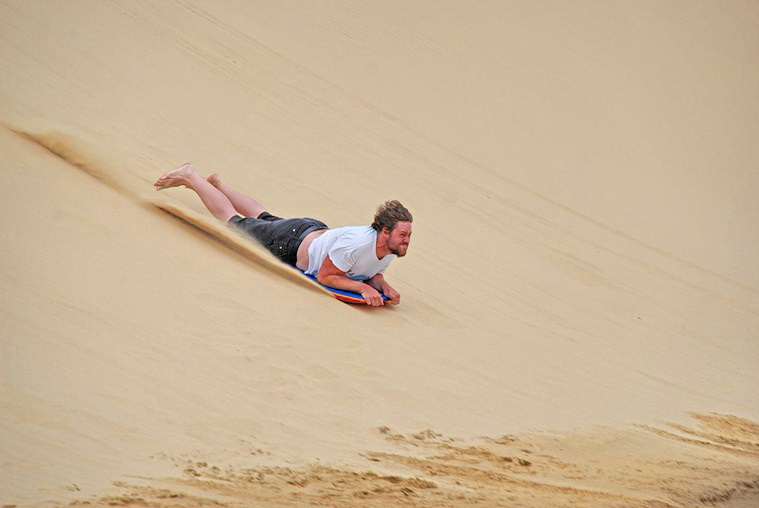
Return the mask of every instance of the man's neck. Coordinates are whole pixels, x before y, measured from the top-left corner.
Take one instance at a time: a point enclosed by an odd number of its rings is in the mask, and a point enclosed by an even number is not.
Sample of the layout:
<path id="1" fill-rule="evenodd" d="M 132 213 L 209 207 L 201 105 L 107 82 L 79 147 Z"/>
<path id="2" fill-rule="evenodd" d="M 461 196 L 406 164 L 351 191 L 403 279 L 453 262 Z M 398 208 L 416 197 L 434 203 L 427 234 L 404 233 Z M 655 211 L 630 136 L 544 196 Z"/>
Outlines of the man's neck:
<path id="1" fill-rule="evenodd" d="M 391 253 L 387 245 L 387 237 L 379 232 L 377 233 L 376 246 L 375 251 L 377 259 L 381 260 L 387 255 Z"/>

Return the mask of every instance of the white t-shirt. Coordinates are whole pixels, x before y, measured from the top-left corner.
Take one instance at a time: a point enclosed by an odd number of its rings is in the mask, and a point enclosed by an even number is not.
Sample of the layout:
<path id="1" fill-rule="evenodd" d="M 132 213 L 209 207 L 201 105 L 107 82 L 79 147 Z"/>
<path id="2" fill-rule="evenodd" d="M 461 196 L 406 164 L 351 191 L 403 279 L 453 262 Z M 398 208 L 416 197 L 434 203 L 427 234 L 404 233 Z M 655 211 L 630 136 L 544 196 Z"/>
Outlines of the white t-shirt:
<path id="1" fill-rule="evenodd" d="M 363 280 L 368 279 L 379 273 L 383 273 L 392 260 L 397 256 L 393 254 L 388 254 L 380 260 L 376 255 L 376 248 L 377 232 L 370 226 L 349 226 L 330 230 L 315 239 L 309 247 L 309 265 L 306 273 L 310 275 L 317 275 L 327 255 L 338 269 L 346 273 L 347 277 L 356 280 Z"/>

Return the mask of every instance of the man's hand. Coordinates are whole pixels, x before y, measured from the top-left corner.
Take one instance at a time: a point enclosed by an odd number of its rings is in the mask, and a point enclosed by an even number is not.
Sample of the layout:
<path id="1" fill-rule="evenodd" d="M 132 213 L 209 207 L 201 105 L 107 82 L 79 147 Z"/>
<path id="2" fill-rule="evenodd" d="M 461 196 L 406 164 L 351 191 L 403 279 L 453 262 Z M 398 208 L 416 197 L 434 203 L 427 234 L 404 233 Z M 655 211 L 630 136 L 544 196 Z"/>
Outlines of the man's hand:
<path id="1" fill-rule="evenodd" d="M 384 305 L 384 301 L 382 297 L 378 291 L 370 286 L 366 286 L 366 289 L 363 289 L 360 294 L 366 301 L 368 305 L 373 306 L 379 306 Z"/>
<path id="2" fill-rule="evenodd" d="M 382 291 L 384 295 L 390 299 L 387 303 L 394 305 L 400 304 L 400 295 L 384 278 L 383 274 L 378 274 L 373 277 L 367 281 L 367 285 L 368 284 L 378 290 Z"/>
<path id="3" fill-rule="evenodd" d="M 394 305 L 400 304 L 400 294 L 393 288 L 387 283 L 383 289 L 384 295 L 391 299 L 387 303 Z"/>

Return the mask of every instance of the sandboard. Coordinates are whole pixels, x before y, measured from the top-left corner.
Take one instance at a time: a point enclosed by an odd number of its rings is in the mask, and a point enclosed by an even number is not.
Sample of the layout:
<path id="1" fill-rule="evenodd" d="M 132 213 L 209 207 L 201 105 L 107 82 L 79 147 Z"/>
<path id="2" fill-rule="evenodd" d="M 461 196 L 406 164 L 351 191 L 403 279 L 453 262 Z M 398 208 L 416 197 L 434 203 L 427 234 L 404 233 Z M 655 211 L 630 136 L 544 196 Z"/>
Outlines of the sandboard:
<path id="1" fill-rule="evenodd" d="M 150 201 L 158 208 L 203 231 L 227 246 L 291 278 L 295 278 L 307 286 L 320 290 L 343 302 L 353 304 L 366 305 L 367 303 L 359 293 L 332 288 L 318 283 L 315 277 L 293 268 L 277 259 L 251 238 L 245 237 L 241 233 L 199 213 L 163 200 L 153 199 Z M 390 299 L 380 292 L 385 302 Z"/>
<path id="2" fill-rule="evenodd" d="M 301 272 L 304 276 L 320 285 L 323 288 L 329 292 L 337 299 L 344 302 L 354 304 L 362 304 L 366 305 L 367 303 L 361 294 L 355 292 L 334 288 L 320 284 L 314 276 Z M 380 291 L 380 294 L 385 302 L 389 301 L 391 299 Z"/>

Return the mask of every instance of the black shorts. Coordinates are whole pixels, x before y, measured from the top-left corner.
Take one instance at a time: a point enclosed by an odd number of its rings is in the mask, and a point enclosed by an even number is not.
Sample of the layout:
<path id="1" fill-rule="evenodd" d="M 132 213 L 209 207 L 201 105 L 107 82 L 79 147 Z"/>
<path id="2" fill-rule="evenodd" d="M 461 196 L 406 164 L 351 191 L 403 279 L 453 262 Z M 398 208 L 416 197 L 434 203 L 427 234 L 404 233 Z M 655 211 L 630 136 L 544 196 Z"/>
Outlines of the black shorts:
<path id="1" fill-rule="evenodd" d="M 301 218 L 285 219 L 271 215 L 267 212 L 263 212 L 258 218 L 242 217 L 238 215 L 232 217 L 228 222 L 254 238 L 279 259 L 292 266 L 296 266 L 298 249 L 304 238 L 313 231 L 328 229 L 327 225 L 318 220 L 310 218 Z"/>

